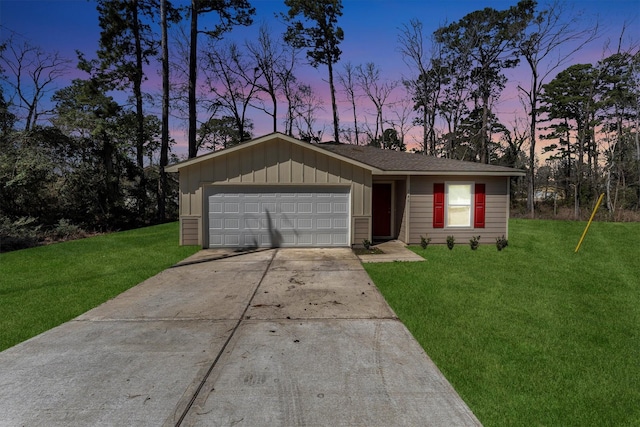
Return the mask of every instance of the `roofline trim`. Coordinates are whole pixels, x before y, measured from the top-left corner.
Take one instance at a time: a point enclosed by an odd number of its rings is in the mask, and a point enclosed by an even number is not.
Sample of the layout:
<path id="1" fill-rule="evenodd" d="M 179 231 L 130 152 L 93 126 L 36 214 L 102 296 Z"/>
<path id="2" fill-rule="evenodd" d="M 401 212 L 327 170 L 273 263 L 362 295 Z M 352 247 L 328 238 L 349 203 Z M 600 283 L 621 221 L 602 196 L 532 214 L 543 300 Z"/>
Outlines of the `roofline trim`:
<path id="1" fill-rule="evenodd" d="M 373 173 L 374 176 L 397 175 L 430 176 L 502 176 L 506 177 L 517 176 L 526 176 L 526 172 L 519 170 L 514 170 L 513 172 L 507 171 L 501 172 L 503 171 L 437 171 L 433 170 L 429 171 L 400 171 L 387 170 Z"/>
<path id="2" fill-rule="evenodd" d="M 171 165 L 165 167 L 165 172 L 179 172 L 182 168 L 221 156 L 254 146 L 273 139 L 279 138 L 302 147 L 354 165 L 370 171 L 374 174 L 383 172 L 382 170 L 375 167 L 348 157 L 343 156 L 325 149 L 278 132 L 275 132 L 247 142 L 225 149 L 208 153 Z"/>

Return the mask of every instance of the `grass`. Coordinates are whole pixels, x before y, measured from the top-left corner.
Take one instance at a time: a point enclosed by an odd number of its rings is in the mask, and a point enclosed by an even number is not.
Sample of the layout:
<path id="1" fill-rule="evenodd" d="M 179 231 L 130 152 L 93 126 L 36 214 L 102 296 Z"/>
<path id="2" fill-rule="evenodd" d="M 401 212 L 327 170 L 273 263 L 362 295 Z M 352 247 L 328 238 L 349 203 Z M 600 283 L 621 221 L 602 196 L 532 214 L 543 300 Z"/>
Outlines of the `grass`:
<path id="1" fill-rule="evenodd" d="M 0 254 L 0 351 L 5 349 L 78 316 L 196 252 L 200 248 L 192 246 L 178 246 L 178 222 L 150 227 Z"/>
<path id="2" fill-rule="evenodd" d="M 451 252 L 444 246 L 415 247 L 411 249 L 427 259 L 422 263 L 364 264 L 365 268 L 394 310 L 485 426 L 539 426 L 640 425 L 640 223 L 594 223 L 578 254 L 574 250 L 584 228 L 585 222 L 522 220 L 511 220 L 509 246 L 499 253 L 493 245 L 484 245 L 472 252 L 467 242 L 458 242 Z"/>

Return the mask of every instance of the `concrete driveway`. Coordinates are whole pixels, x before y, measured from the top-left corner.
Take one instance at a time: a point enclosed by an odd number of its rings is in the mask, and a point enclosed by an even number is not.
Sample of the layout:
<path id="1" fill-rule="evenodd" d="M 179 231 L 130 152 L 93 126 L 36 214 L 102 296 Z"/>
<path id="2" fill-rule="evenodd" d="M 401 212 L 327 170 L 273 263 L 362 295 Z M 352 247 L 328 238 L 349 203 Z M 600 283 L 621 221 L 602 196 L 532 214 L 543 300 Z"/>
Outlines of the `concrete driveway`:
<path id="1" fill-rule="evenodd" d="M 72 321 L 0 353 L 0 425 L 93 426 L 137 425 L 270 426 L 390 426 L 395 425 L 464 426 L 481 424 L 391 310 L 369 278 L 355 255 L 348 249 L 275 249 L 243 254 L 204 250 Z"/>

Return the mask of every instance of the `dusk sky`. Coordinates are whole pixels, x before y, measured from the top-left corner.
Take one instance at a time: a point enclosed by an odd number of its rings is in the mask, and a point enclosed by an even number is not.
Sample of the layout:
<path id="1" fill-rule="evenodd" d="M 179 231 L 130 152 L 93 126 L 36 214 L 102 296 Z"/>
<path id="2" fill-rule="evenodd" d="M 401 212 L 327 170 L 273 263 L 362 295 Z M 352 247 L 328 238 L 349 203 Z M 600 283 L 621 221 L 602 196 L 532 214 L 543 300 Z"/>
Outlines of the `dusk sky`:
<path id="1" fill-rule="evenodd" d="M 348 61 L 355 65 L 373 62 L 381 69 L 385 79 L 397 80 L 410 73 L 398 51 L 398 28 L 416 17 L 422 22 L 427 36 L 444 24 L 456 21 L 468 13 L 487 7 L 505 9 L 517 3 L 517 0 L 460 0 L 438 1 L 414 0 L 343 0 L 343 14 L 338 23 L 344 29 L 345 38 L 341 46 L 342 52 L 341 63 Z M 83 0 L 0 0 L 0 40 L 5 41 L 12 31 L 48 51 L 58 51 L 76 63 L 75 51 L 80 50 L 89 58 L 95 57 L 100 32 L 94 2 Z M 582 11 L 585 24 L 599 22 L 602 30 L 601 37 L 576 56 L 573 62 L 595 62 L 602 57 L 607 38 L 616 42 L 625 21 L 629 29 L 628 36 L 638 42 L 640 38 L 640 0 L 582 0 L 571 4 L 576 11 Z M 274 14 L 286 11 L 283 1 L 253 0 L 251 4 L 257 9 L 253 27 L 235 29 L 224 38 L 242 41 L 253 38 L 259 24 L 267 22 L 276 33 L 283 33 L 285 26 Z M 326 66 L 316 70 L 306 67 L 300 73 L 301 79 L 314 85 L 326 106 L 326 120 L 325 139 L 331 138 L 330 111 L 330 99 L 326 85 L 321 79 L 326 79 Z M 519 104 L 513 91 L 508 87 L 498 108 L 503 115 L 516 114 Z M 268 120 L 262 125 L 262 118 L 255 117 L 254 135 L 258 136 L 269 131 Z M 178 141 L 182 140 L 184 129 L 175 128 L 171 135 Z M 159 93 L 158 79 L 152 79 L 148 84 L 157 85 L 146 90 Z M 340 113 L 345 118 L 349 116 L 347 103 L 340 106 Z M 512 70 L 510 86 L 514 87 L 519 75 Z M 69 79 L 84 75 L 74 70 Z M 60 87 L 65 86 L 69 81 L 60 81 Z M 206 25 L 205 17 L 201 22 L 201 27 Z M 175 4 L 188 4 L 182 1 Z"/>

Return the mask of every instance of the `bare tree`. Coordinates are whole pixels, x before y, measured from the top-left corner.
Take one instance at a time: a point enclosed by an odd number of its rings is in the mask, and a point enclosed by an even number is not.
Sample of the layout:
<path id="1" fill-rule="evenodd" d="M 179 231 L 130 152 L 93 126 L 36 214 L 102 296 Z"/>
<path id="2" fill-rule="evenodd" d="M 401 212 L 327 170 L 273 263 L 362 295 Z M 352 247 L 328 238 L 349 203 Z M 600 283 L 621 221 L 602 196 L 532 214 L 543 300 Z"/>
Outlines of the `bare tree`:
<path id="1" fill-rule="evenodd" d="M 48 113 L 41 109 L 41 102 L 46 95 L 56 89 L 55 81 L 64 75 L 70 67 L 71 61 L 61 56 L 58 52 L 48 53 L 39 47 L 26 42 L 19 43 L 15 38 L 10 38 L 6 44 L 6 48 L 0 57 L 1 64 L 0 68 L 4 68 L 8 73 L 7 82 L 14 91 L 9 97 L 9 101 L 16 106 L 18 110 L 23 110 L 24 130 L 29 131 L 38 121 L 41 115 Z"/>
<path id="2" fill-rule="evenodd" d="M 394 81 L 386 81 L 382 79 L 380 69 L 373 63 L 371 62 L 364 65 L 360 65 L 356 67 L 356 78 L 359 86 L 374 105 L 376 112 L 376 118 L 375 131 L 372 136 L 372 140 L 377 140 L 384 131 L 384 123 L 383 110 L 393 90 L 398 86 L 398 82 Z"/>
<path id="3" fill-rule="evenodd" d="M 412 100 L 406 96 L 401 98 L 397 101 L 391 104 L 390 114 L 393 118 L 386 122 L 397 131 L 398 137 L 402 145 L 406 145 L 405 137 L 414 126 L 414 110 Z"/>
<path id="4" fill-rule="evenodd" d="M 276 65 L 276 75 L 279 82 L 280 94 L 285 97 L 286 105 L 286 110 L 284 123 L 285 129 L 285 133 L 290 136 L 293 136 L 293 128 L 296 115 L 297 96 L 299 84 L 295 75 L 294 71 L 298 65 L 298 57 L 301 50 L 292 46 L 285 50 L 285 54 L 282 59 Z"/>
<path id="5" fill-rule="evenodd" d="M 317 114 L 323 110 L 323 101 L 315 93 L 310 85 L 300 84 L 296 88 L 293 98 L 293 124 L 298 132 L 299 138 L 308 142 L 320 142 L 325 129 L 317 130 L 316 126 Z"/>
<path id="6" fill-rule="evenodd" d="M 278 76 L 278 72 L 282 67 L 281 63 L 287 60 L 287 46 L 271 36 L 271 31 L 267 25 L 263 24 L 259 29 L 257 42 L 247 42 L 246 47 L 254 66 L 260 70 L 260 78 L 256 81 L 256 85 L 259 91 L 267 96 L 271 104 L 270 110 L 258 97 L 255 107 L 269 115 L 272 119 L 273 128 L 273 132 L 277 132 L 278 94 L 282 89 L 283 82 Z"/>
<path id="7" fill-rule="evenodd" d="M 206 79 L 211 91 L 216 95 L 218 104 L 222 107 L 226 114 L 234 118 L 239 143 L 251 138 L 246 125 L 248 121 L 247 110 L 255 99 L 258 88 L 257 81 L 262 77 L 260 68 L 253 66 L 242 53 L 237 44 L 233 43 L 222 45 L 211 43 L 209 50 L 204 54 L 208 63 L 205 69 Z"/>
<path id="8" fill-rule="evenodd" d="M 398 38 L 400 52 L 403 56 L 403 60 L 416 75 L 404 81 L 405 86 L 410 90 L 415 104 L 415 108 L 421 112 L 419 121 L 423 128 L 423 154 L 436 155 L 436 138 L 435 123 L 437 115 L 438 104 L 445 77 L 443 71 L 442 62 L 439 56 L 440 52 L 439 45 L 432 39 L 431 53 L 428 52 L 424 45 L 425 41 L 422 22 L 414 18 L 409 23 L 401 26 Z"/>
<path id="9" fill-rule="evenodd" d="M 343 66 L 343 71 L 337 73 L 338 81 L 342 87 L 345 94 L 346 94 L 347 100 L 350 103 L 353 115 L 355 138 L 355 144 L 359 146 L 359 133 L 356 103 L 357 96 L 356 93 L 357 86 L 356 81 L 356 75 L 357 71 L 351 62 L 346 62 Z"/>
<path id="10" fill-rule="evenodd" d="M 529 135 L 531 139 L 529 148 L 528 201 L 528 207 L 531 217 L 535 216 L 534 198 L 535 184 L 535 167 L 537 131 L 540 97 L 544 85 L 550 76 L 570 61 L 573 55 L 597 37 L 598 31 L 598 25 L 583 28 L 583 14 L 568 9 L 567 3 L 556 0 L 544 10 L 538 12 L 530 22 L 519 45 L 519 53 L 527 62 L 530 72 L 530 82 L 527 88 L 519 85 L 518 89 L 526 99 L 525 108 L 530 119 L 529 126 Z M 568 47 L 567 52 L 558 52 L 564 46 Z"/>

